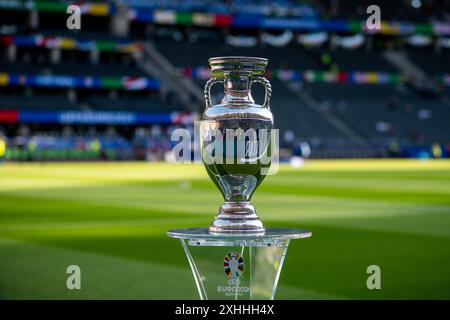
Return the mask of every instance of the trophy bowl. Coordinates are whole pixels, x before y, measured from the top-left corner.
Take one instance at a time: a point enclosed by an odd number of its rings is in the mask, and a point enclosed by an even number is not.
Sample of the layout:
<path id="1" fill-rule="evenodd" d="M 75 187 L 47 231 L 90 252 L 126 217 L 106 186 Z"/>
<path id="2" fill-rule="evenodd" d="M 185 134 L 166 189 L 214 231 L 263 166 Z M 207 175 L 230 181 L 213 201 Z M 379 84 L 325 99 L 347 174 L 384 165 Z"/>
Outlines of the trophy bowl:
<path id="1" fill-rule="evenodd" d="M 263 234 L 265 229 L 251 202 L 252 195 L 265 177 L 271 164 L 271 131 L 273 127 L 273 116 L 270 110 L 271 87 L 269 81 L 263 76 L 268 62 L 266 58 L 230 56 L 232 57 L 217 57 L 209 59 L 212 77 L 205 85 L 205 94 L 206 108 L 203 114 L 200 129 L 202 160 L 208 174 L 222 194 L 225 202 L 221 206 L 217 215 L 209 228 L 210 233 L 230 234 L 243 233 L 253 234 L 258 233 Z M 211 105 L 210 89 L 213 85 L 218 83 L 224 85 L 224 97 L 219 104 Z M 251 93 L 253 83 L 262 83 L 265 87 L 265 99 L 262 105 L 256 104 Z"/>

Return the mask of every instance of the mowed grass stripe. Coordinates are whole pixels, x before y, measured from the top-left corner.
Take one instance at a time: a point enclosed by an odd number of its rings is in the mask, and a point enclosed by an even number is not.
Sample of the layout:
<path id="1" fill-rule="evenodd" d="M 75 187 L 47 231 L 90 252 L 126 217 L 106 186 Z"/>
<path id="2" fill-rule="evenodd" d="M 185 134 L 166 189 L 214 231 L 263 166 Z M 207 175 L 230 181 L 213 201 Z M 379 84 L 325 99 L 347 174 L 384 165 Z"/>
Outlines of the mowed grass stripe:
<path id="1" fill-rule="evenodd" d="M 8 223 L 17 219 L 21 220 L 26 218 L 28 223 L 37 222 L 44 222 L 48 220 L 66 221 L 123 219 L 146 218 L 163 218 L 197 216 L 206 216 L 211 219 L 211 215 L 216 213 L 218 205 L 221 201 L 219 197 L 207 197 L 207 201 L 201 201 L 206 194 L 191 190 L 183 193 L 179 200 L 170 202 L 175 192 L 158 193 L 154 190 L 150 191 L 145 188 L 138 193 L 133 187 L 122 186 L 119 193 L 116 185 L 110 188 L 106 187 L 75 189 L 57 195 L 53 192 L 47 193 L 30 193 L 16 192 L 13 196 L 2 194 L 0 198 L 4 209 L 0 223 Z M 312 197 L 289 195 L 273 195 L 256 196 L 255 203 L 262 217 L 270 220 L 303 219 L 323 219 L 353 217 L 393 216 L 416 215 L 434 213 L 448 214 L 448 206 L 441 205 L 437 206 L 392 203 L 386 200 L 381 201 L 354 199 L 345 199 L 329 197 Z M 128 195 L 126 191 L 131 191 L 133 195 Z M 82 198 L 86 201 L 74 200 Z M 51 199 L 57 196 L 60 199 Z M 203 204 L 197 206 L 197 202 Z M 62 210 L 63 205 L 67 207 Z"/>

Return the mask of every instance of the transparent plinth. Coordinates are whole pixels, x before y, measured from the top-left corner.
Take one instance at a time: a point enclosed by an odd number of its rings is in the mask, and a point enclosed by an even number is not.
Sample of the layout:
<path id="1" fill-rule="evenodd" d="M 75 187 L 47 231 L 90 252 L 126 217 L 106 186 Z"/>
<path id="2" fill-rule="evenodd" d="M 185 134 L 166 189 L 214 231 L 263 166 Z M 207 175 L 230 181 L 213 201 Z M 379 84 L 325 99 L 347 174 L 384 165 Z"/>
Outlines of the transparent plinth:
<path id="1" fill-rule="evenodd" d="M 278 282 L 290 240 L 311 237 L 311 232 L 305 230 L 281 228 L 267 228 L 264 234 L 211 234 L 207 228 L 188 228 L 168 231 L 168 236 L 180 239 L 192 271 L 199 295 L 201 300 L 212 299 L 252 300 L 261 299 L 274 299 Z"/>

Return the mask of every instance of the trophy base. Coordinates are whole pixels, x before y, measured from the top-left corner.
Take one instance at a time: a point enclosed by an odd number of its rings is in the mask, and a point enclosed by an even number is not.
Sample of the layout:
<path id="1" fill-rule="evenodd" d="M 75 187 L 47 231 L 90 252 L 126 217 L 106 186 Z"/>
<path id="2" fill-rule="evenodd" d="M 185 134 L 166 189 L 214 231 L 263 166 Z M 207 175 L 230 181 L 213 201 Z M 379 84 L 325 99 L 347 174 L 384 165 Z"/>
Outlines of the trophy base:
<path id="1" fill-rule="evenodd" d="M 228 299 L 237 300 L 274 299 L 280 275 L 290 240 L 310 237 L 312 235 L 310 231 L 294 229 L 276 228 L 267 228 L 264 234 L 211 234 L 207 228 L 188 228 L 168 231 L 168 236 L 180 240 L 191 268 L 198 291 L 200 299 Z"/>
<path id="2" fill-rule="evenodd" d="M 257 214 L 253 205 L 249 202 L 237 202 L 227 201 L 221 206 L 219 214 L 215 218 L 209 228 L 209 232 L 215 234 L 226 234 L 224 233 L 233 234 L 239 233 L 252 234 L 264 234 L 265 230 L 262 222 Z"/>

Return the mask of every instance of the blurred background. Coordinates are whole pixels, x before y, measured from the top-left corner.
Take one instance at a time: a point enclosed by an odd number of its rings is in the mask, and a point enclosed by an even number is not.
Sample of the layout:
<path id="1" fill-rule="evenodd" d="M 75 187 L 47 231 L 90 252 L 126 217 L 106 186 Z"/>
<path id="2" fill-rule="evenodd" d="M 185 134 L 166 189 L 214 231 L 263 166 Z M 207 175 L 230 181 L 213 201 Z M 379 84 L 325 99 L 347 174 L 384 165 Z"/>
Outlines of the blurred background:
<path id="1" fill-rule="evenodd" d="M 66 25 L 68 1 L 0 1 L 0 131 L 6 147 L 2 156 L 7 160 L 163 160 L 166 152 L 171 149 L 170 134 L 175 127 L 192 125 L 204 108 L 202 93 L 204 84 L 209 77 L 208 57 L 230 55 L 262 56 L 269 59 L 268 77 L 274 89 L 272 105 L 277 127 L 281 130 L 282 157 L 287 158 L 293 155 L 314 158 L 358 158 L 391 157 L 434 158 L 447 157 L 450 151 L 450 50 L 449 1 L 414 0 L 389 2 L 345 1 L 135 1 L 79 2 L 82 14 L 81 30 L 69 30 Z M 379 32 L 366 29 L 367 6 L 378 3 L 381 10 L 382 27 Z M 261 93 L 255 89 L 257 99 L 261 101 Z"/>
<path id="2" fill-rule="evenodd" d="M 182 127 L 192 130 L 204 109 L 203 86 L 210 77 L 207 58 L 234 54 L 269 58 L 267 74 L 273 89 L 271 106 L 280 135 L 280 158 L 284 163 L 278 175 L 267 178 L 255 195 L 255 204 L 266 225 L 312 229 L 313 237 L 291 245 L 277 298 L 301 299 L 356 298 L 450 298 L 450 163 L 444 159 L 450 157 L 450 0 L 421 0 L 376 1 L 336 0 L 182 0 L 75 1 L 81 10 L 81 30 L 68 30 L 66 10 L 72 1 L 25 0 L 0 0 L 0 298 L 196 298 L 195 288 L 180 244 L 164 235 L 169 228 L 208 226 L 222 200 L 201 166 L 168 164 L 172 130 Z M 82 290 L 66 290 L 66 266 L 78 263 L 83 271 Z M 382 270 L 382 291 L 371 291 L 366 288 L 366 267 L 378 263 Z M 369 30 L 366 25 L 368 5 L 379 5 L 381 12 L 381 30 Z M 256 102 L 263 103 L 263 89 L 255 85 L 253 92 Z M 213 100 L 219 101 L 224 92 L 215 86 Z"/>

